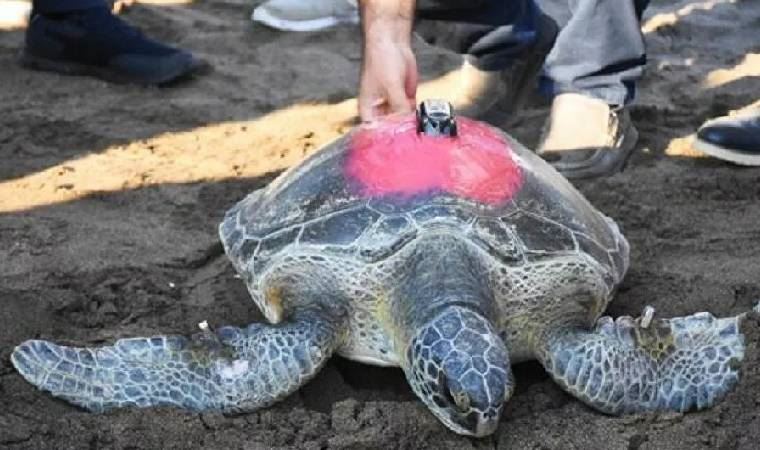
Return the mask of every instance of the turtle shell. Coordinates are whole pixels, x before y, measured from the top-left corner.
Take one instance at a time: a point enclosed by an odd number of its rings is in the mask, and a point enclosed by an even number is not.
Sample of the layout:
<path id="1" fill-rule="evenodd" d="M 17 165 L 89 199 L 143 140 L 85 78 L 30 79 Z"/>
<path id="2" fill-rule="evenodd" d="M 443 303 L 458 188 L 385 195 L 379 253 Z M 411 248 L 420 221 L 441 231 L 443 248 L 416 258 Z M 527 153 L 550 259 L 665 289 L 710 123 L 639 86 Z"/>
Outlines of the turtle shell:
<path id="1" fill-rule="evenodd" d="M 527 260 L 553 257 L 566 252 L 584 252 L 606 267 L 614 278 L 623 273 L 627 264 L 627 245 L 612 222 L 597 210 L 553 168 L 502 131 L 477 121 L 458 117 L 458 135 L 454 137 L 432 137 L 417 133 L 415 118 L 411 115 L 393 117 L 371 124 L 361 125 L 281 175 L 266 188 L 252 193 L 228 211 L 219 230 L 226 250 L 239 272 L 251 282 L 282 252 L 290 252 L 310 246 L 317 247 L 320 253 L 333 253 L 355 258 L 358 264 L 382 260 L 400 249 L 428 227 L 448 227 L 457 230 L 507 264 L 522 264 Z"/>

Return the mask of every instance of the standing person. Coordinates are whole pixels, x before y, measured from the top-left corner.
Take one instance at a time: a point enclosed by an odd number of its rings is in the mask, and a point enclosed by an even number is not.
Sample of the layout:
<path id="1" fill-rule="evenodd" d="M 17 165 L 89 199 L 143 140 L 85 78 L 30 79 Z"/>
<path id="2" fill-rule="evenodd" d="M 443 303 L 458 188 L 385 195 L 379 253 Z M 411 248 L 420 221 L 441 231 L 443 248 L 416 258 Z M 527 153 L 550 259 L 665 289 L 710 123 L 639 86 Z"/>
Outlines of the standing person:
<path id="1" fill-rule="evenodd" d="M 185 76 L 202 67 L 203 63 L 189 52 L 159 42 L 146 37 L 136 29 L 111 13 L 111 4 L 103 0 L 34 0 L 29 24 L 26 31 L 25 44 L 22 54 L 22 63 L 29 68 L 75 75 L 90 75 L 111 81 L 153 85 L 164 84 Z"/>

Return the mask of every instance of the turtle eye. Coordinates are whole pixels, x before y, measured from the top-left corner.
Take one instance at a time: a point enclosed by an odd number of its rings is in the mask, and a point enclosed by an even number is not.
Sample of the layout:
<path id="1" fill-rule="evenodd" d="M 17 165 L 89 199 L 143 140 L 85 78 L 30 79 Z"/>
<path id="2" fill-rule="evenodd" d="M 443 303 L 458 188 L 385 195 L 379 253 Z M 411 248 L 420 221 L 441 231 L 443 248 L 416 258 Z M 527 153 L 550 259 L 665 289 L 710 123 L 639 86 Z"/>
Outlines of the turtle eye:
<path id="1" fill-rule="evenodd" d="M 465 413 L 470 410 L 471 402 L 469 395 L 464 391 L 456 391 L 451 388 L 445 376 L 442 371 L 439 375 L 439 382 L 442 389 L 442 392 L 449 404 L 453 404 L 460 412 Z"/>
<path id="2" fill-rule="evenodd" d="M 464 391 L 460 392 L 455 392 L 451 391 L 451 397 L 454 403 L 459 411 L 464 413 L 470 410 L 470 398 L 468 394 Z"/>

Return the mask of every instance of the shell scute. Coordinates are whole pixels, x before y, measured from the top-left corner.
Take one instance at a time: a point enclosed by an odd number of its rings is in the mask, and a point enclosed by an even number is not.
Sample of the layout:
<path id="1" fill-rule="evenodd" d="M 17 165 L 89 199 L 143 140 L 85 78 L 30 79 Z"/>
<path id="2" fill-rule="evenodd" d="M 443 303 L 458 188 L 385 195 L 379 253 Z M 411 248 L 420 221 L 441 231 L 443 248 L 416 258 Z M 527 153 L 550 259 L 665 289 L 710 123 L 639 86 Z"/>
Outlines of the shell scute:
<path id="1" fill-rule="evenodd" d="M 415 209 L 412 213 L 412 216 L 417 223 L 422 225 L 432 221 L 437 221 L 449 219 L 457 219 L 456 214 L 459 210 L 458 208 L 446 205 L 430 205 Z"/>
<path id="2" fill-rule="evenodd" d="M 413 240 L 417 234 L 417 229 L 409 218 L 404 215 L 398 216 L 386 216 L 374 227 L 368 230 L 357 243 L 358 256 L 368 262 L 374 262 L 384 259 L 397 252 L 405 245 Z"/>
<path id="3" fill-rule="evenodd" d="M 355 208 L 350 210 L 344 211 L 334 214 L 322 219 L 316 220 L 304 226 L 303 234 L 300 239 L 301 243 L 329 243 L 335 245 L 350 245 L 355 241 L 373 224 L 379 219 L 380 214 L 373 211 L 367 208 Z"/>
<path id="4" fill-rule="evenodd" d="M 242 241 L 237 249 L 237 252 L 241 260 L 248 260 L 253 257 L 260 243 L 259 239 L 247 238 Z"/>
<path id="5" fill-rule="evenodd" d="M 290 245 L 295 245 L 296 239 L 301 231 L 301 227 L 291 227 L 268 236 L 261 240 L 261 242 L 254 256 L 255 258 L 263 260 L 271 257 L 275 254 L 281 251 L 286 247 Z"/>
<path id="6" fill-rule="evenodd" d="M 579 234 L 576 237 L 580 250 L 592 257 L 593 259 L 609 268 L 609 269 L 614 270 L 615 266 L 607 249 L 603 248 L 600 243 L 599 243 L 585 235 Z"/>
<path id="7" fill-rule="evenodd" d="M 531 213 L 520 213 L 509 218 L 509 222 L 513 228 L 515 234 L 523 244 L 527 253 L 544 254 L 575 251 L 577 247 L 572 231 L 564 225 Z"/>
<path id="8" fill-rule="evenodd" d="M 523 249 L 509 225 L 498 219 L 483 218 L 479 218 L 473 223 L 472 233 L 473 237 L 480 242 L 486 245 L 489 253 L 496 257 L 504 263 L 510 265 L 521 264 L 524 260 Z"/>

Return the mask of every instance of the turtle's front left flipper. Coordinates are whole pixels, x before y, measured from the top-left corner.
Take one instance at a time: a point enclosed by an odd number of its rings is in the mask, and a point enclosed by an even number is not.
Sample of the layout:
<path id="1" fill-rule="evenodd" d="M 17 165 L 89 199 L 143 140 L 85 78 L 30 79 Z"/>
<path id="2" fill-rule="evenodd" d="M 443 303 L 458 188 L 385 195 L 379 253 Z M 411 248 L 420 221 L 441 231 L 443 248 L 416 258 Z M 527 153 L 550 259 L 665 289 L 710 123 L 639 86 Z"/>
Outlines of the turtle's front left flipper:
<path id="1" fill-rule="evenodd" d="M 744 355 L 744 340 L 739 327 L 744 316 L 718 319 L 706 312 L 673 319 L 651 319 L 651 309 L 641 318 L 622 317 L 614 321 L 609 317 L 600 318 L 594 330 L 575 328 L 562 328 L 547 331 L 539 344 L 538 357 L 546 369 L 563 388 L 591 406 L 605 413 L 616 414 L 660 410 L 685 411 L 710 407 L 734 387 L 738 380 L 738 370 Z"/>
<path id="2" fill-rule="evenodd" d="M 11 356 L 13 364 L 25 379 L 36 386 L 70 402 L 93 411 L 130 406 L 145 407 L 167 405 L 196 410 L 248 411 L 269 405 L 293 392 L 314 375 L 329 357 L 343 335 L 343 321 L 315 307 L 279 325 L 252 324 L 246 328 L 224 327 L 215 334 L 209 331 L 189 339 L 181 336 L 123 339 L 110 346 L 95 348 L 70 348 L 39 340 L 26 341 L 15 349 Z"/>

